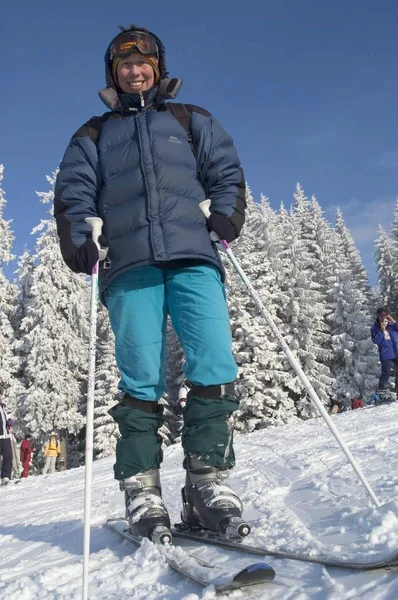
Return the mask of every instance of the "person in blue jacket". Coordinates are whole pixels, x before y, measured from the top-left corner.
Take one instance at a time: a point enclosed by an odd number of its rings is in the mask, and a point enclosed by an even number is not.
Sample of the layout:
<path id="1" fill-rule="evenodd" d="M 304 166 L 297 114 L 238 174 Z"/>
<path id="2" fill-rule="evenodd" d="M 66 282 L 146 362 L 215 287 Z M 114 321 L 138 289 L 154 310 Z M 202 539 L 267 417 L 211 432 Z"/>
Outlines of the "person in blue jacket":
<path id="1" fill-rule="evenodd" d="M 109 247 L 106 265 L 101 263 L 99 277 L 101 298 L 108 310 L 115 338 L 116 360 L 121 376 L 119 384 L 124 399 L 109 411 L 119 426 L 121 437 L 117 444 L 114 472 L 126 497 L 126 511 L 133 535 L 154 539 L 171 525 L 162 497 L 159 470 L 162 459 L 161 438 L 158 432 L 162 424 L 162 407 L 158 402 L 165 390 L 165 357 L 166 321 L 169 314 L 185 353 L 184 375 L 191 385 L 185 410 L 182 437 L 186 475 L 183 497 L 182 519 L 187 527 L 205 528 L 226 535 L 238 535 L 244 531 L 241 501 L 224 480 L 225 472 L 235 465 L 231 416 L 239 405 L 233 389 L 238 370 L 231 349 L 231 334 L 223 280 L 224 274 L 216 246 L 208 234 L 212 230 L 229 243 L 237 238 L 243 225 L 246 205 L 244 174 L 232 139 L 213 116 L 201 107 L 189 105 L 189 131 L 183 125 L 165 100 L 175 98 L 182 81 L 169 78 L 166 70 L 165 49 L 159 38 L 147 29 L 131 25 L 112 40 L 105 54 L 106 88 L 99 93 L 111 112 L 89 120 L 73 135 L 60 166 L 55 189 L 54 210 L 63 258 L 72 271 L 90 274 L 100 255 L 84 218 L 92 216 L 103 219 L 101 244 Z M 211 198 L 211 214 L 207 222 L 198 204 Z"/>
<path id="2" fill-rule="evenodd" d="M 377 313 L 376 320 L 371 329 L 372 342 L 378 345 L 380 363 L 381 365 L 381 372 L 379 380 L 379 391 L 384 391 L 389 381 L 393 368 L 397 369 L 398 365 L 398 324 L 388 313 L 384 308 L 378 308 Z M 395 380 L 395 393 L 398 393 L 398 378 L 396 375 Z"/>

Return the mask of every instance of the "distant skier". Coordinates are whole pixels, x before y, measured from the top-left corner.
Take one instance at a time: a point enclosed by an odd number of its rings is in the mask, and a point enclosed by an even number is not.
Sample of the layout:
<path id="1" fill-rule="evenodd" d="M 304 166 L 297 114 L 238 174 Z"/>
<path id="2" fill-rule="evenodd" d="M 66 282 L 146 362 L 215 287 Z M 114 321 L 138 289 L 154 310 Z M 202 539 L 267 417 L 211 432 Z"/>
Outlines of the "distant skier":
<path id="1" fill-rule="evenodd" d="M 13 425 L 13 421 L 6 416 L 5 407 L 1 398 L 0 399 L 0 457 L 2 457 L 2 463 L 0 476 L 1 480 L 1 485 L 6 485 L 10 482 L 12 469 L 12 455 L 11 434 Z"/>
<path id="2" fill-rule="evenodd" d="M 345 393 L 339 393 L 334 400 L 331 407 L 330 414 L 336 414 L 342 412 L 348 411 L 349 394 Z"/>
<path id="3" fill-rule="evenodd" d="M 377 309 L 377 318 L 371 329 L 371 335 L 373 343 L 378 345 L 380 363 L 381 365 L 381 372 L 379 380 L 379 384 L 378 393 L 384 394 L 393 368 L 395 371 L 395 394 L 398 394 L 398 378 L 397 374 L 398 362 L 398 324 L 387 312 L 384 308 Z"/>
<path id="4" fill-rule="evenodd" d="M 351 406 L 352 410 L 357 410 L 355 409 L 363 408 L 364 404 L 363 405 L 363 400 L 360 398 L 355 398 L 351 400 Z"/>
<path id="5" fill-rule="evenodd" d="M 45 464 L 42 473 L 43 475 L 50 471 L 50 473 L 55 473 L 56 462 L 57 458 L 61 452 L 60 443 L 57 436 L 55 432 L 52 432 L 49 439 L 44 448 L 44 455 L 46 458 Z"/>
<path id="6" fill-rule="evenodd" d="M 26 434 L 24 440 L 21 445 L 20 450 L 20 461 L 22 465 L 23 469 L 21 476 L 23 478 L 27 478 L 29 473 L 29 469 L 33 452 L 37 450 L 31 447 L 31 434 Z"/>
<path id="7" fill-rule="evenodd" d="M 9 432 L 10 436 L 12 453 L 12 466 L 11 479 L 20 479 L 21 465 L 18 457 L 17 444 L 14 433 L 14 422 L 12 419 L 8 419 Z"/>
<path id="8" fill-rule="evenodd" d="M 108 310 L 115 337 L 116 359 L 121 376 L 118 388 L 125 394 L 121 402 L 109 411 L 119 426 L 122 438 L 117 441 L 115 474 L 126 494 L 126 507 L 132 534 L 151 538 L 155 528 L 170 528 L 169 515 L 161 497 L 160 466 L 162 460 L 161 437 L 158 432 L 163 423 L 162 407 L 158 402 L 166 388 L 166 319 L 169 314 L 184 351 L 186 362 L 183 373 L 192 384 L 184 413 L 182 440 L 185 456 L 186 481 L 183 490 L 183 519 L 188 527 L 203 527 L 218 533 L 230 532 L 241 521 L 242 502 L 225 481 L 225 472 L 235 465 L 231 416 L 239 405 L 234 390 L 237 368 L 232 352 L 232 341 L 223 281 L 224 273 L 216 246 L 210 239 L 209 230 L 215 231 L 221 239 L 231 242 L 239 236 L 245 216 L 245 179 L 233 140 L 209 112 L 197 106 L 167 103 L 177 95 L 182 80 L 168 78 L 165 61 L 165 48 L 158 37 L 146 29 L 132 25 L 117 35 L 108 46 L 105 56 L 107 88 L 99 94 L 111 112 L 90 120 L 75 133 L 61 163 L 55 188 L 54 210 L 63 258 L 72 271 L 90 274 L 100 255 L 84 218 L 98 215 L 104 222 L 102 245 L 109 246 L 108 263 L 100 267 L 99 280 L 101 297 Z M 210 217 L 206 220 L 198 205 L 207 198 L 211 198 Z"/>

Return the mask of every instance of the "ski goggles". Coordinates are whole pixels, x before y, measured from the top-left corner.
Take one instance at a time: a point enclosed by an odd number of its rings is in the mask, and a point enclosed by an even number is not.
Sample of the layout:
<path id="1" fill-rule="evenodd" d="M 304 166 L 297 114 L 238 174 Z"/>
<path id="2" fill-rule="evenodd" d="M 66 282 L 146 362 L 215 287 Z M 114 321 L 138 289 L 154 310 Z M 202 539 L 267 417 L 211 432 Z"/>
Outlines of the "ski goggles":
<path id="1" fill-rule="evenodd" d="M 157 42 L 149 35 L 143 32 L 129 31 L 128 32 L 124 32 L 115 38 L 111 43 L 108 51 L 110 60 L 119 59 L 129 55 L 135 52 L 138 52 L 146 56 L 150 55 L 158 57 L 159 54 Z"/>

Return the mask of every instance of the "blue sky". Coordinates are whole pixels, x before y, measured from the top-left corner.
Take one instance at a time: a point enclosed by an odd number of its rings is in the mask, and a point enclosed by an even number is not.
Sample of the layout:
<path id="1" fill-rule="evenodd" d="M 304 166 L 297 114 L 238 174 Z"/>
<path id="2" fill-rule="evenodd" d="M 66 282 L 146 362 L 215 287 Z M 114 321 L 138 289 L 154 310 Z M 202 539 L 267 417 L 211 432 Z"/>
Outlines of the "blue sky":
<path id="1" fill-rule="evenodd" d="M 137 23 L 154 31 L 165 43 L 170 74 L 185 79 L 178 101 L 199 104 L 212 111 L 234 138 L 250 185 L 257 199 L 262 191 L 276 209 L 282 201 L 290 205 L 296 182 L 300 181 L 308 196 L 316 194 L 328 218 L 333 219 L 336 206 L 340 206 L 374 282 L 373 245 L 379 222 L 388 227 L 398 192 L 398 63 L 397 59 L 398 7 L 396 0 L 337 0 L 330 2 L 315 0 L 242 0 L 193 2 L 174 0 L 141 3 L 82 0 L 22 2 L 7 2 L 1 11 L 0 30 L 1 82 L 0 105 L 0 161 L 5 167 L 3 185 L 8 203 L 4 217 L 13 219 L 15 237 L 14 254 L 21 254 L 24 245 L 32 246 L 31 230 L 46 213 L 36 197 L 35 190 L 48 190 L 45 176 L 56 169 L 71 135 L 89 118 L 106 110 L 96 93 L 105 84 L 103 55 L 119 24 Z M 5 270 L 10 277 L 15 263 Z"/>

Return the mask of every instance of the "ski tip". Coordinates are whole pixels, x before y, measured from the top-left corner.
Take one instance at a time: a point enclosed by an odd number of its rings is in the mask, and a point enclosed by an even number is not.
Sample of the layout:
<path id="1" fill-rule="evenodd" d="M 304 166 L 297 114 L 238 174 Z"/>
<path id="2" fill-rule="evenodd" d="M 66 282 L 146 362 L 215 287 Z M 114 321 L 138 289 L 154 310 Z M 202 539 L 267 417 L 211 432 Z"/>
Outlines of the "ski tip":
<path id="1" fill-rule="evenodd" d="M 250 565 L 239 572 L 234 578 L 234 582 L 242 586 L 247 585 L 253 585 L 263 583 L 267 581 L 272 581 L 275 577 L 275 571 L 269 564 L 265 563 L 256 563 L 251 565 Z"/>

